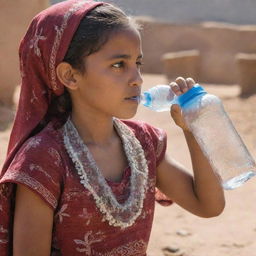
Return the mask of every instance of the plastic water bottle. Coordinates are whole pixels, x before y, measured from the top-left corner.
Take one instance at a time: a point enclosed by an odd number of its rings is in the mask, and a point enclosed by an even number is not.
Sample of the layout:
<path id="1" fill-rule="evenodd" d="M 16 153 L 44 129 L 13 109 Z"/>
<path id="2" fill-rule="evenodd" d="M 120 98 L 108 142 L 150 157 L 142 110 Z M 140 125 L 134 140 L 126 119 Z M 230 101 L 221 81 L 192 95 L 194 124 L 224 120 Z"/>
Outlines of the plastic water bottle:
<path id="1" fill-rule="evenodd" d="M 152 110 L 159 112 L 166 111 L 170 110 L 170 106 L 174 103 L 173 102 L 175 95 L 171 89 L 170 86 L 166 85 L 158 85 L 154 87 L 153 87 L 147 91 L 143 92 L 141 96 L 141 103 Z"/>
<path id="2" fill-rule="evenodd" d="M 150 89 L 142 94 L 141 99 L 141 103 L 152 110 L 157 111 L 164 111 L 169 110 L 172 104 L 179 104 L 182 109 L 182 112 L 186 123 L 189 129 L 193 134 L 204 154 L 208 159 L 214 171 L 218 173 L 222 180 L 222 185 L 224 189 L 229 190 L 237 188 L 251 178 L 256 175 L 256 164 L 236 130 L 226 112 L 220 99 L 212 94 L 208 94 L 201 85 L 196 85 L 185 93 L 176 97 L 168 85 L 160 85 Z"/>

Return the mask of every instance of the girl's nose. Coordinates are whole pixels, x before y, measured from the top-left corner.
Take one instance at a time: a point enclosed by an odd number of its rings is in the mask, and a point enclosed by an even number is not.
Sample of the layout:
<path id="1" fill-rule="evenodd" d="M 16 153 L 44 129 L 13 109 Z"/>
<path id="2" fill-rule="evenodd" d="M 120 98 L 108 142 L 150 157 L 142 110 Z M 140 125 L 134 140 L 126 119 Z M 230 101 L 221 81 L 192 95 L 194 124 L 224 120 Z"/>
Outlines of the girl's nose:
<path id="1" fill-rule="evenodd" d="M 131 79 L 130 80 L 129 85 L 132 86 L 141 86 L 143 82 L 143 81 L 140 70 L 139 69 L 135 69 L 137 70 L 133 72 L 133 75 Z"/>

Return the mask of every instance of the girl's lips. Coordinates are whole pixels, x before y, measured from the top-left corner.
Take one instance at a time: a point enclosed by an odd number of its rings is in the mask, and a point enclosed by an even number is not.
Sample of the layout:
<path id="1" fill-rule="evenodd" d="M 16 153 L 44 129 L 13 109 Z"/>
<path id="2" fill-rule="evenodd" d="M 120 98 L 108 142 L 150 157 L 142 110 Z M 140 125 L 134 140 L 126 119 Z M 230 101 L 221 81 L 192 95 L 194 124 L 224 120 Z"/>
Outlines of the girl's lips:
<path id="1" fill-rule="evenodd" d="M 140 96 L 134 96 L 125 98 L 127 100 L 135 100 L 139 101 L 140 100 Z"/>
<path id="2" fill-rule="evenodd" d="M 133 103 L 139 104 L 140 102 L 140 96 L 135 96 L 131 97 L 125 98 L 125 100 L 130 102 Z"/>

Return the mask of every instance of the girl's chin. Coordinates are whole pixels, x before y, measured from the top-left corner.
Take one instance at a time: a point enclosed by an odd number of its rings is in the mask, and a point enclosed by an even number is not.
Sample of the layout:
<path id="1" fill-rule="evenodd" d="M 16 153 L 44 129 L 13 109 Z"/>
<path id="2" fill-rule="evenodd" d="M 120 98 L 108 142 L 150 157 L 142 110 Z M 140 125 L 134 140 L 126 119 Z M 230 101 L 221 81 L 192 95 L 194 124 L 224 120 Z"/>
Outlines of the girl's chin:
<path id="1" fill-rule="evenodd" d="M 118 115 L 114 116 L 119 119 L 130 119 L 134 117 L 136 115 L 137 111 L 133 111 L 135 112 L 123 114 Z"/>

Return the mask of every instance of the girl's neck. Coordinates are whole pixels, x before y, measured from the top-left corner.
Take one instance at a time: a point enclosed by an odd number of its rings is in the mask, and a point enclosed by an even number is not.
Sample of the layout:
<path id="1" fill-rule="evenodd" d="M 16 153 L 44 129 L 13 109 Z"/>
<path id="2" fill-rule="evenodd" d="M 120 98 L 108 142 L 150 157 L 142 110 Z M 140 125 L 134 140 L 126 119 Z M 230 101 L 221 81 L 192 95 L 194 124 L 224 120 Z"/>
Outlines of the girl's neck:
<path id="1" fill-rule="evenodd" d="M 75 126 L 80 136 L 83 140 L 85 144 L 90 145 L 105 145 L 109 143 L 116 137 L 116 133 L 113 124 L 113 119 L 110 117 L 99 117 L 95 115 L 91 115 L 88 113 L 83 114 L 73 111 L 71 115 L 71 119 Z"/>

